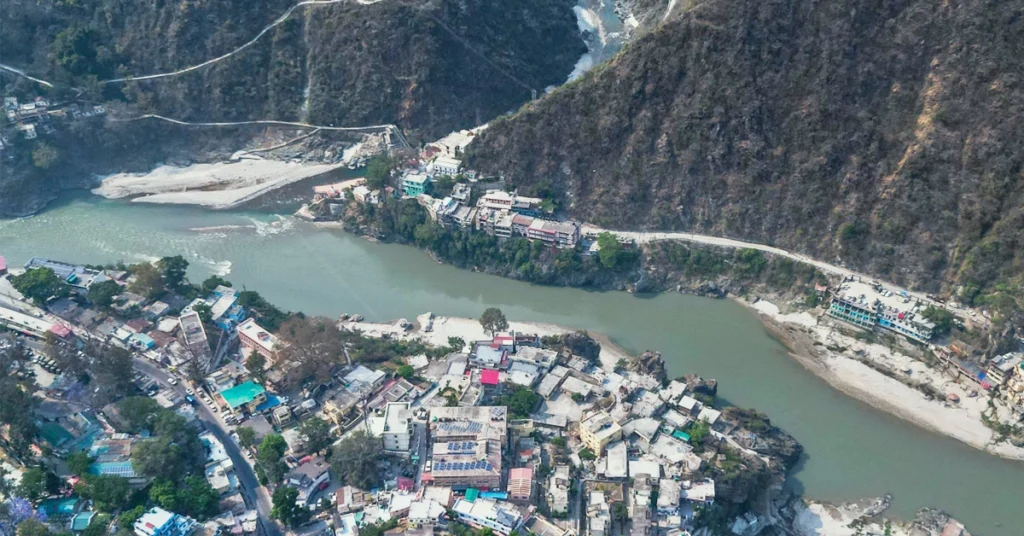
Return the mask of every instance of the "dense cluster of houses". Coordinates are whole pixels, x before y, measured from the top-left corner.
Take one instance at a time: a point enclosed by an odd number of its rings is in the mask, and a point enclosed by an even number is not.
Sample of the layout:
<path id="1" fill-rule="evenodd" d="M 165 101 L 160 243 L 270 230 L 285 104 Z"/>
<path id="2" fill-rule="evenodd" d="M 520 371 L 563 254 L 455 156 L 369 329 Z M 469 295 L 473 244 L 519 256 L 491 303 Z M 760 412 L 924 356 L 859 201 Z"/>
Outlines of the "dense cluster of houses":
<path id="1" fill-rule="evenodd" d="M 78 119 L 106 114 L 106 109 L 104 105 L 85 106 L 74 103 L 66 106 L 51 102 L 43 97 L 39 96 L 27 102 L 20 102 L 16 96 L 4 97 L 4 112 L 8 122 L 14 125 L 15 129 L 23 135 L 26 140 L 36 139 L 40 133 L 51 134 L 56 130 L 53 124 L 53 118 L 63 119 L 69 116 L 74 119 Z M 11 141 L 5 137 L 0 137 L 0 150 Z"/>

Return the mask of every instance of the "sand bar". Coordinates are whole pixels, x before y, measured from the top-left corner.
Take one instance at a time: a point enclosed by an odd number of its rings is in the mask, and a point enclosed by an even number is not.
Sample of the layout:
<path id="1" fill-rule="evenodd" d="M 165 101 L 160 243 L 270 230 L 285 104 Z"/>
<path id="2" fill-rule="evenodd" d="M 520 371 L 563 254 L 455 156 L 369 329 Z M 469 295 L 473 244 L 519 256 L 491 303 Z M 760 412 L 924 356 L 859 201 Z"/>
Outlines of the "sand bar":
<path id="1" fill-rule="evenodd" d="M 243 159 L 237 162 L 190 165 L 186 167 L 161 166 L 145 174 L 122 173 L 106 177 L 92 193 L 113 199 L 132 198 L 133 202 L 198 205 L 216 209 L 225 209 L 234 207 L 280 187 L 337 169 L 343 164 L 302 164 L 260 159 Z"/>

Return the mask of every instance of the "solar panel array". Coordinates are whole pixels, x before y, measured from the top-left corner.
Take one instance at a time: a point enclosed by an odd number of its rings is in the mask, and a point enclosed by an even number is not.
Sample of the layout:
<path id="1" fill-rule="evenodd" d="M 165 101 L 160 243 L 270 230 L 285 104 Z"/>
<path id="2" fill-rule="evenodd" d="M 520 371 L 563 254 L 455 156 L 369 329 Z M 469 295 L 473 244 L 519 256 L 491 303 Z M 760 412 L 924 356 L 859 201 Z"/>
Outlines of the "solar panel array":
<path id="1" fill-rule="evenodd" d="M 449 431 L 455 431 L 473 433 L 479 433 L 483 428 L 483 424 L 478 422 L 466 421 L 461 422 L 443 422 L 438 425 L 438 430 Z"/>
<path id="2" fill-rule="evenodd" d="M 489 471 L 493 470 L 493 465 L 487 461 L 474 461 L 470 462 L 438 462 L 433 464 L 433 471 L 455 471 L 478 470 L 485 470 Z"/>
<path id="3" fill-rule="evenodd" d="M 448 450 L 453 452 L 464 451 L 469 451 L 475 449 L 477 443 L 470 441 L 465 441 L 461 442 L 452 442 L 448 444 Z"/>

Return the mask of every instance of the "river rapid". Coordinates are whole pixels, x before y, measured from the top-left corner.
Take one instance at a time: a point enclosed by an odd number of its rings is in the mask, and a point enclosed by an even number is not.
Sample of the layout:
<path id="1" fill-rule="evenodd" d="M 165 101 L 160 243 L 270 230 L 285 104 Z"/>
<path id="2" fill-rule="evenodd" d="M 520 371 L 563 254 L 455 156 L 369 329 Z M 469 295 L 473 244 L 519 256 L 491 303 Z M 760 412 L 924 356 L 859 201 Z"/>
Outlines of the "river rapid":
<path id="1" fill-rule="evenodd" d="M 720 381 L 720 396 L 734 404 L 761 410 L 804 445 L 806 455 L 790 480 L 790 486 L 812 498 L 834 502 L 893 492 L 896 498 L 890 514 L 906 518 L 925 505 L 945 509 L 962 520 L 975 535 L 1019 536 L 1024 525 L 1024 463 L 998 459 L 947 438 L 926 432 L 839 393 L 797 364 L 747 309 L 733 302 L 673 294 L 639 297 L 620 292 L 598 292 L 537 286 L 440 265 L 415 248 L 371 243 L 336 230 L 321 228 L 285 215 L 294 209 L 292 196 L 245 211 L 211 212 L 191 207 L 151 206 L 71 194 L 35 217 L 0 221 L 0 253 L 15 267 L 35 255 L 81 263 L 136 262 L 179 253 L 191 262 L 190 277 L 197 282 L 216 272 L 244 288 L 256 290 L 283 308 L 334 317 L 343 312 L 360 313 L 373 322 L 411 317 L 429 310 L 439 315 L 476 317 L 488 306 L 500 307 L 510 319 L 553 323 L 603 333 L 629 351 L 658 350 L 664 354 L 671 377 L 693 372 Z"/>

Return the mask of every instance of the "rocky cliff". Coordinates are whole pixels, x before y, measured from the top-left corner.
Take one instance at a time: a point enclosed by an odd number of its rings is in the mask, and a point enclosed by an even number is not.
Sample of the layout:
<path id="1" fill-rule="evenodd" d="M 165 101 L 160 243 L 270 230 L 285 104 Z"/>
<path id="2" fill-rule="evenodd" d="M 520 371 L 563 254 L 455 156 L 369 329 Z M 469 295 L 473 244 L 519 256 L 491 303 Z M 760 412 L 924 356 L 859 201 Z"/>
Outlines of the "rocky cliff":
<path id="1" fill-rule="evenodd" d="M 1024 263 L 1024 86 L 1024 1 L 968 0 L 938 3 L 921 0 L 712 0 L 678 6 L 668 21 L 640 36 L 615 59 L 491 126 L 470 148 L 473 166 L 504 176 L 523 191 L 553 198 L 574 217 L 617 228 L 682 229 L 772 244 L 843 262 L 905 284 L 960 295 L 963 300 L 1005 311 L 1017 308 Z"/>

